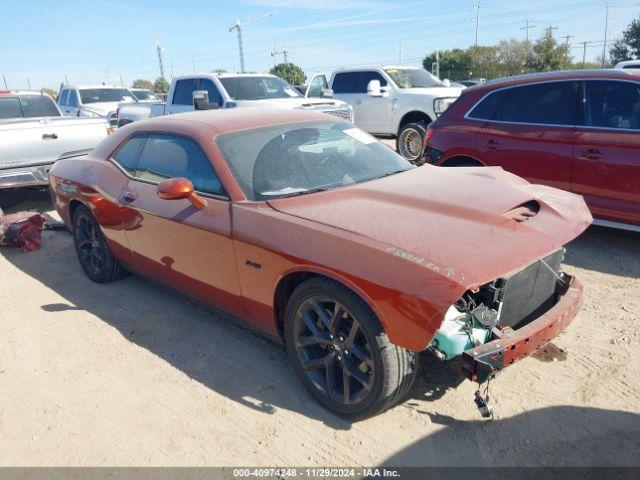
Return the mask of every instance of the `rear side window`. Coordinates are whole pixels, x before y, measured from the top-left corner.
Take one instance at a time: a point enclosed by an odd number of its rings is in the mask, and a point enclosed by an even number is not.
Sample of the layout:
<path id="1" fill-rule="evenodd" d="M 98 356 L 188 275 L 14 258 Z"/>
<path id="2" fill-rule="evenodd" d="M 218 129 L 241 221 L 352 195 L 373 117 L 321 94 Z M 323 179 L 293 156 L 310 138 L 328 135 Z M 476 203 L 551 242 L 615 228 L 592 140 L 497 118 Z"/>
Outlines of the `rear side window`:
<path id="1" fill-rule="evenodd" d="M 0 119 L 21 118 L 23 115 L 22 110 L 20 105 L 20 101 L 18 97 L 0 97 Z"/>
<path id="2" fill-rule="evenodd" d="M 586 81 L 587 109 L 587 125 L 597 127 L 624 129 L 640 130 L 640 83 L 621 81 L 599 81 Z"/>
<path id="3" fill-rule="evenodd" d="M 551 82 L 515 87 L 497 91 L 489 95 L 484 99 L 467 115 L 472 118 L 518 123 L 557 125 L 566 125 L 573 124 L 573 115 L 570 111 L 571 102 L 574 97 L 574 91 L 576 87 L 576 82 Z"/>
<path id="4" fill-rule="evenodd" d="M 136 135 L 127 140 L 117 151 L 113 156 L 113 159 L 124 169 L 132 175 L 134 174 L 137 157 L 146 138 L 146 135 Z"/>
<path id="5" fill-rule="evenodd" d="M 171 178 L 184 177 L 189 179 L 194 185 L 194 189 L 201 192 L 219 195 L 226 195 L 220 181 L 208 159 L 195 141 L 182 137 L 159 134 L 150 134 L 144 144 L 136 170 L 135 177 L 155 183 Z"/>
<path id="6" fill-rule="evenodd" d="M 172 103 L 176 105 L 193 105 L 193 99 L 192 95 L 196 88 L 196 79 L 185 79 L 183 80 L 179 80 L 176 82 L 175 91 L 174 91 Z"/>
<path id="7" fill-rule="evenodd" d="M 39 117 L 55 117 L 60 116 L 59 112 L 51 98 L 45 95 L 33 95 L 31 96 L 24 96 L 20 97 L 24 117 L 28 118 Z"/>
<path id="8" fill-rule="evenodd" d="M 68 91 L 67 89 L 63 89 L 59 96 L 58 100 L 58 104 L 61 105 L 67 105 L 68 95 Z"/>
<path id="9" fill-rule="evenodd" d="M 78 95 L 76 90 L 70 88 L 68 97 L 67 104 L 68 105 L 72 107 L 78 107 L 79 105 Z"/>
<path id="10" fill-rule="evenodd" d="M 386 80 L 378 72 L 372 71 L 365 71 L 363 72 L 347 72 L 335 74 L 332 87 L 334 93 L 367 93 L 367 86 L 370 81 L 375 79 L 380 81 L 381 86 L 386 86 L 387 84 Z"/>

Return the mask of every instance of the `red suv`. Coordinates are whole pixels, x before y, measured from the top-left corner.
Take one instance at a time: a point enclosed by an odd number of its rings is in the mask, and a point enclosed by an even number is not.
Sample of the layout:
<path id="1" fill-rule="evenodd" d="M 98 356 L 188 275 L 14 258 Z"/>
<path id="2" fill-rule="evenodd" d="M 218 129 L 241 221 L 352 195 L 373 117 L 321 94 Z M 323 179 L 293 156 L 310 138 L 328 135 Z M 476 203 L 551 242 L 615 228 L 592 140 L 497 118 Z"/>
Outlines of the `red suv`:
<path id="1" fill-rule="evenodd" d="M 640 72 L 627 70 L 554 72 L 521 76 L 498 80 L 464 90 L 460 98 L 433 123 L 425 138 L 425 159 L 432 164 L 446 166 L 499 166 L 531 181 L 567 190 L 584 196 L 597 224 L 640 231 Z"/>

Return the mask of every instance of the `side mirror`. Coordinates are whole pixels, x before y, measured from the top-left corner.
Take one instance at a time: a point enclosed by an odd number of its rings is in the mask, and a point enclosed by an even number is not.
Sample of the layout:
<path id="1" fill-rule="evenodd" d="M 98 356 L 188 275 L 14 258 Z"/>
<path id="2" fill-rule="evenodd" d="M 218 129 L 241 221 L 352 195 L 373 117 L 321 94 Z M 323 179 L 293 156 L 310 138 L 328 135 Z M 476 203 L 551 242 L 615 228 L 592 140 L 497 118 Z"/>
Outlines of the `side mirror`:
<path id="1" fill-rule="evenodd" d="M 189 179 L 180 177 L 165 180 L 159 183 L 157 190 L 158 197 L 165 200 L 173 200 L 188 199 L 194 207 L 201 209 L 205 208 L 207 204 L 206 200 L 199 196 L 195 193 L 193 185 Z"/>
<path id="2" fill-rule="evenodd" d="M 379 80 L 375 79 L 369 82 L 367 86 L 367 93 L 369 96 L 376 97 L 381 97 L 382 95 L 382 90 L 381 85 Z"/>
<path id="3" fill-rule="evenodd" d="M 451 85 L 451 81 L 449 79 L 445 79 L 444 78 L 443 83 L 446 87 L 450 87 Z"/>
<path id="4" fill-rule="evenodd" d="M 334 95 L 334 91 L 331 89 L 325 88 L 327 89 L 322 89 L 320 93 L 320 98 L 332 98 Z"/>
<path id="5" fill-rule="evenodd" d="M 219 107 L 217 103 L 212 103 L 214 104 L 209 103 L 209 98 L 207 90 L 196 90 L 192 92 L 192 97 L 193 105 L 195 110 L 203 110 L 216 109 Z"/>

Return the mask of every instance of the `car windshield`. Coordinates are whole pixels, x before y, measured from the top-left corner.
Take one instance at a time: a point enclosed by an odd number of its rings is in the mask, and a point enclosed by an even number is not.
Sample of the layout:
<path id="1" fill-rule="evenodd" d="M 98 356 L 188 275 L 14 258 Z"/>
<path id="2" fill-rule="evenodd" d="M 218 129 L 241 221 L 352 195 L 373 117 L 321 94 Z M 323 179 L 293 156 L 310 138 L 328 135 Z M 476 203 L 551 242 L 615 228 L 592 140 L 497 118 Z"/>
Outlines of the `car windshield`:
<path id="1" fill-rule="evenodd" d="M 386 72 L 396 84 L 400 88 L 414 88 L 437 87 L 444 86 L 444 83 L 432 74 L 423 69 L 393 69 L 385 69 Z"/>
<path id="2" fill-rule="evenodd" d="M 315 121 L 273 126 L 224 134 L 217 138 L 216 143 L 247 198 L 254 200 L 265 200 L 309 193 L 367 181 L 407 170 L 415 167 L 370 135 L 356 128 L 352 124 L 340 121 Z"/>
<path id="3" fill-rule="evenodd" d="M 136 100 L 134 96 L 128 89 L 110 88 L 93 88 L 91 89 L 81 89 L 80 92 L 81 99 L 83 104 L 109 102 L 128 102 Z"/>
<path id="4" fill-rule="evenodd" d="M 152 91 L 148 90 L 132 90 L 132 92 L 135 96 L 137 100 L 142 101 L 147 101 L 149 100 L 158 101 L 160 100 Z"/>
<path id="5" fill-rule="evenodd" d="M 238 77 L 221 77 L 220 80 L 230 96 L 233 100 L 256 100 L 278 98 L 302 97 L 291 85 L 277 77 L 263 76 L 240 76 Z"/>

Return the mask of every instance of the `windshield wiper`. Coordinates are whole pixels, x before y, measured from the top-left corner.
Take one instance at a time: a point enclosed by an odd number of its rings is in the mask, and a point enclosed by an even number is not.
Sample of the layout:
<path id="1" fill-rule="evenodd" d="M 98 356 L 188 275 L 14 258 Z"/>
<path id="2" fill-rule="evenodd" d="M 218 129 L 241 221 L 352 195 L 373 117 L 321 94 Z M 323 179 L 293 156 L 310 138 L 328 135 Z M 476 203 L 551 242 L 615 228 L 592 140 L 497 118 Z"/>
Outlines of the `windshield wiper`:
<path id="1" fill-rule="evenodd" d="M 411 169 L 400 169 L 398 170 L 392 171 L 384 174 L 376 178 L 382 178 L 397 174 L 403 172 L 410 170 Z"/>

